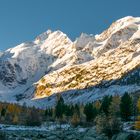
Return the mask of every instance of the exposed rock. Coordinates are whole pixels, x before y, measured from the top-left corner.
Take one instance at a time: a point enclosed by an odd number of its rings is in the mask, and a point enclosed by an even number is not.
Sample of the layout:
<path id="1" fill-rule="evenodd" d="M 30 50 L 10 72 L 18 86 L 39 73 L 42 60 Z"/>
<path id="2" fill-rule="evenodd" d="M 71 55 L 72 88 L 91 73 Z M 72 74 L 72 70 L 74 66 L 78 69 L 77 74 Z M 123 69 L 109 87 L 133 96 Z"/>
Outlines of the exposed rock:
<path id="1" fill-rule="evenodd" d="M 96 138 L 88 136 L 86 136 L 82 139 L 85 140 L 96 140 Z"/>
<path id="2" fill-rule="evenodd" d="M 126 17 L 116 21 L 105 31 L 99 35 L 89 35 L 82 33 L 82 35 L 73 42 L 69 39 L 67 35 L 60 31 L 48 31 L 40 35 L 32 42 L 26 42 L 0 53 L 0 100 L 4 101 L 17 102 L 22 104 L 25 102 L 30 106 L 34 106 L 44 108 L 54 105 L 55 101 L 56 93 L 63 93 L 65 102 L 69 104 L 72 103 L 83 103 L 92 102 L 97 99 L 101 98 L 105 95 L 109 94 L 111 95 L 118 94 L 122 95 L 126 92 L 135 92 L 140 90 L 140 53 L 140 17 Z"/>
<path id="3" fill-rule="evenodd" d="M 117 140 L 133 140 L 134 139 L 134 135 L 133 134 L 125 133 L 122 133 L 118 134 L 118 135 L 116 139 Z"/>
<path id="4" fill-rule="evenodd" d="M 0 131 L 0 138 L 7 138 L 9 140 L 14 140 L 12 139 L 21 140 L 25 140 L 29 139 L 38 140 L 109 140 L 109 138 L 103 134 L 97 134 L 94 128 L 85 128 L 88 130 L 86 131 L 79 132 L 79 128 L 71 128 L 69 132 L 69 129 L 64 130 L 64 129 L 55 130 L 47 131 L 26 131 L 18 130 L 20 131 L 10 130 Z M 140 136 L 140 135 L 136 133 L 132 134 L 133 133 L 127 133 L 123 132 L 113 136 L 111 140 L 139 140 Z"/>
<path id="5" fill-rule="evenodd" d="M 85 136 L 92 137 L 97 137 L 96 131 L 93 127 L 92 129 L 89 129 L 88 132 L 85 133 Z"/>

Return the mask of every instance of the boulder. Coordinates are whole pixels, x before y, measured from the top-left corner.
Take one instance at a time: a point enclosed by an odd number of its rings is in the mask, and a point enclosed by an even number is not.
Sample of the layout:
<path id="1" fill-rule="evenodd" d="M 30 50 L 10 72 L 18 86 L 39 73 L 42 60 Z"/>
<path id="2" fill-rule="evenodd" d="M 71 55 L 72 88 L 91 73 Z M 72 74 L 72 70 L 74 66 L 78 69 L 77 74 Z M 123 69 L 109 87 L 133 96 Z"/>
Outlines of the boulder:
<path id="1" fill-rule="evenodd" d="M 85 134 L 86 136 L 91 137 L 97 137 L 96 130 L 92 128 L 93 129 L 89 129 Z"/>
<path id="2" fill-rule="evenodd" d="M 116 138 L 116 140 L 134 140 L 134 135 L 129 133 L 122 133 L 118 134 L 118 136 Z"/>
<path id="3" fill-rule="evenodd" d="M 108 140 L 108 137 L 104 135 L 99 135 L 101 136 L 96 137 L 96 140 Z"/>
<path id="4" fill-rule="evenodd" d="M 96 138 L 87 136 L 86 136 L 82 139 L 85 140 L 96 140 Z"/>

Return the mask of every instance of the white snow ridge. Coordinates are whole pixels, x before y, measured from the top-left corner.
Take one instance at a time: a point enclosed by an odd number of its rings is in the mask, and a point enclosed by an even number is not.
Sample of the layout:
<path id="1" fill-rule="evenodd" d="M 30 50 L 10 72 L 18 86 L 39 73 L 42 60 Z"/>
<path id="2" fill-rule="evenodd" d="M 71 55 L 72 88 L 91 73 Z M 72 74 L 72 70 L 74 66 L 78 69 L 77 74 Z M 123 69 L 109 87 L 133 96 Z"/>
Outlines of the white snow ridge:
<path id="1" fill-rule="evenodd" d="M 23 43 L 13 48 L 8 49 L 4 52 L 0 53 L 0 100 L 2 101 L 22 103 L 26 102 L 27 105 L 45 108 L 54 105 L 55 101 L 55 97 L 57 93 L 62 93 L 66 103 L 82 103 L 91 102 L 108 94 L 112 95 L 117 94 L 121 95 L 125 92 L 135 92 L 140 90 L 139 82 L 138 81 L 140 69 L 139 67 L 140 63 L 140 17 L 133 17 L 129 16 L 116 21 L 109 28 L 99 35 L 88 35 L 84 33 L 73 42 L 67 37 L 67 35 L 60 31 L 52 31 L 50 30 L 40 35 L 33 41 Z"/>

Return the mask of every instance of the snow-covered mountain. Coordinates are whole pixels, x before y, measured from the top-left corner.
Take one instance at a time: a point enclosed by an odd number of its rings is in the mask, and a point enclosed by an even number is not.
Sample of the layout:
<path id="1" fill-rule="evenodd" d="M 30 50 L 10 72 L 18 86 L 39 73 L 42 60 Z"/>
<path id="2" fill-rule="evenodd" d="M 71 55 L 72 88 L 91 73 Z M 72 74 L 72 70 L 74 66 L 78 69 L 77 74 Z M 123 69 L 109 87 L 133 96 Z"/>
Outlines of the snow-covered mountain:
<path id="1" fill-rule="evenodd" d="M 34 41 L 30 42 L 23 43 L 13 48 L 8 49 L 4 52 L 0 53 L 0 92 L 1 100 L 11 101 L 15 101 L 25 97 L 25 92 L 29 90 L 27 89 L 29 88 L 43 76 L 46 74 L 64 67 L 85 62 L 91 59 L 91 56 L 86 56 L 87 53 L 86 51 L 82 52 L 79 51 L 81 50 L 76 50 L 75 46 L 72 44 L 74 44 L 65 34 L 60 31 L 57 31 L 53 32 L 49 30 L 48 31 L 38 36 Z M 26 94 L 27 99 L 28 98 L 32 98 L 32 93 Z M 84 54 L 86 57 L 82 58 Z"/>
<path id="2" fill-rule="evenodd" d="M 21 103 L 25 102 L 29 105 L 35 105 L 39 107 L 54 105 L 56 93 L 61 93 L 67 103 L 89 102 L 102 97 L 107 94 L 122 94 L 125 92 L 134 92 L 140 90 L 139 82 L 140 84 L 140 66 L 140 17 L 125 17 L 115 22 L 105 31 L 99 35 L 88 35 L 84 33 L 73 42 L 65 34 L 60 31 L 51 32 L 50 30 L 38 36 L 34 41 L 23 43 L 0 54 L 0 99 L 8 101 L 17 101 Z"/>

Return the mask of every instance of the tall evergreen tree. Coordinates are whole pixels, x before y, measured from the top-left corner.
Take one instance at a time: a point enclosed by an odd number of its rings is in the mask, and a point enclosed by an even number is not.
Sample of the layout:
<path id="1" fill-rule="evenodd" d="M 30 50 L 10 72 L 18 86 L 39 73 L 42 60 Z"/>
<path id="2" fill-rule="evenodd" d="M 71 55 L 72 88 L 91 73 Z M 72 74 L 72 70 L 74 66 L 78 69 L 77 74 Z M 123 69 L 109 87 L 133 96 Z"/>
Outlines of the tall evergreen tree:
<path id="1" fill-rule="evenodd" d="M 126 121 L 128 121 L 129 120 L 131 115 L 133 114 L 133 110 L 132 97 L 127 93 L 125 93 L 121 98 L 120 108 L 121 118 Z"/>
<path id="2" fill-rule="evenodd" d="M 112 97 L 112 101 L 109 108 L 109 114 L 113 116 L 119 117 L 120 115 L 120 100 L 121 100 L 119 95 L 114 95 L 116 96 Z"/>
<path id="3" fill-rule="evenodd" d="M 73 115 L 73 111 L 71 106 L 67 105 L 65 105 L 64 112 L 67 117 L 71 117 Z"/>
<path id="4" fill-rule="evenodd" d="M 78 104 L 77 103 L 74 107 L 74 113 L 76 113 L 79 117 L 80 115 L 80 108 Z"/>
<path id="5" fill-rule="evenodd" d="M 137 117 L 137 121 L 135 123 L 135 129 L 140 131 L 140 99 L 139 97 L 137 104 L 138 113 L 139 113 Z"/>
<path id="6" fill-rule="evenodd" d="M 6 109 L 4 108 L 2 108 L 1 112 L 1 116 L 4 117 L 6 113 Z"/>
<path id="7" fill-rule="evenodd" d="M 45 116 L 49 117 L 48 116 L 49 109 L 47 107 L 45 111 Z"/>
<path id="8" fill-rule="evenodd" d="M 106 116 L 109 114 L 109 107 L 112 101 L 112 96 L 104 96 L 103 100 L 102 101 L 101 108 L 100 108 L 102 112 L 104 112 Z"/>
<path id="9" fill-rule="evenodd" d="M 86 104 L 84 108 L 84 112 L 86 116 L 86 119 L 88 122 L 93 121 L 97 114 L 97 110 L 94 106 L 93 108 L 93 104 L 91 103 L 87 104 Z"/>
<path id="10" fill-rule="evenodd" d="M 64 101 L 61 95 L 60 95 L 57 102 L 55 109 L 55 114 L 58 119 L 61 119 L 62 118 L 65 111 L 65 106 Z"/>

